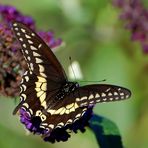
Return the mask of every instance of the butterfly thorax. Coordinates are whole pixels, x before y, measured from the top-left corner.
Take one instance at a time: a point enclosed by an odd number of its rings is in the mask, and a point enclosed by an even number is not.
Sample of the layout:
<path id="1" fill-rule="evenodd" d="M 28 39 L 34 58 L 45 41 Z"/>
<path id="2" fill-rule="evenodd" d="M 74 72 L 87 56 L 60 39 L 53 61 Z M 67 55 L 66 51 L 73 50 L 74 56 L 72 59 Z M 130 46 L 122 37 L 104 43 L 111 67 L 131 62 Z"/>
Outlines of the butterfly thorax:
<path id="1" fill-rule="evenodd" d="M 72 92 L 76 90 L 77 87 L 78 89 L 79 85 L 77 82 L 66 82 L 66 85 L 65 83 L 57 93 L 55 98 L 58 100 L 60 100 L 64 98 L 64 97 L 68 95 Z"/>

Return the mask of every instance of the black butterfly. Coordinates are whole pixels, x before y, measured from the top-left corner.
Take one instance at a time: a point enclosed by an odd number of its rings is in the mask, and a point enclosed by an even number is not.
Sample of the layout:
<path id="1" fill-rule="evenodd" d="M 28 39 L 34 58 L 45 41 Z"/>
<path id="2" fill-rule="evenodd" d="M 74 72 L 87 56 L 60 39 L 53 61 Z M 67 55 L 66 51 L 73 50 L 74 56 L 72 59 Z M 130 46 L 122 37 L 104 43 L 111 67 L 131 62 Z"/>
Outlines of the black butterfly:
<path id="1" fill-rule="evenodd" d="M 95 84 L 83 86 L 79 86 L 78 82 L 69 82 L 64 71 L 64 70 L 59 62 L 56 57 L 51 50 L 41 38 L 34 32 L 26 26 L 18 22 L 13 22 L 12 24 L 14 32 L 20 43 L 22 47 L 22 52 L 26 61 L 28 65 L 29 70 L 25 72 L 22 78 L 22 81 L 20 85 L 21 92 L 20 93 L 20 103 L 14 111 L 14 115 L 19 109 L 23 108 L 31 117 L 31 118 L 38 117 L 41 119 L 40 128 L 44 128 L 50 132 L 55 129 L 64 127 L 69 124 L 73 124 L 76 120 L 80 119 L 87 110 L 89 108 L 95 105 L 96 103 L 107 102 L 123 100 L 128 98 L 131 96 L 131 92 L 127 89 L 119 86 L 110 85 L 106 84 Z"/>

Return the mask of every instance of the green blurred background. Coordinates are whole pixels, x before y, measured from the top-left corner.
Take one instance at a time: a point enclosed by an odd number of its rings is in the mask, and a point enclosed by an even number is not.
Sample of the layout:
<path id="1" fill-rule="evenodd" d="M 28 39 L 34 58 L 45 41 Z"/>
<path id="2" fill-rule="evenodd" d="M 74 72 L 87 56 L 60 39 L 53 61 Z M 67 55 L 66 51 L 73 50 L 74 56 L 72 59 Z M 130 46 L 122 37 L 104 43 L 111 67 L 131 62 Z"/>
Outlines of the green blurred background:
<path id="1" fill-rule="evenodd" d="M 124 144 L 126 148 L 148 148 L 148 55 L 143 54 L 140 44 L 130 40 L 130 32 L 124 29 L 124 22 L 119 19 L 119 10 L 113 7 L 111 1 L 105 0 L 100 1 L 98 0 L 44 0 L 40 1 L 32 0 L 1 0 L 1 4 L 7 4 L 15 6 L 20 11 L 24 14 L 32 16 L 35 20 L 38 28 L 45 31 L 51 29 L 55 32 L 57 37 L 61 37 L 66 44 L 55 53 L 62 64 L 68 75 L 68 67 L 70 63 L 69 56 L 74 60 L 78 61 L 79 63 L 85 80 L 96 81 L 106 79 L 106 83 L 120 85 L 128 88 L 132 91 L 132 95 L 131 99 L 121 102 L 101 104 L 97 104 L 94 110 L 97 114 L 108 118 L 117 124 L 122 136 Z M 98 146 L 93 133 L 88 128 L 85 134 L 80 133 L 72 135 L 68 142 L 52 144 L 43 142 L 41 138 L 38 136 L 27 135 L 22 124 L 20 124 L 19 120 L 16 116 L 12 116 L 12 112 L 15 106 L 14 100 L 12 99 L 1 97 L 0 102 L 0 148 L 14 148 L 18 147 L 23 148 L 70 148 L 76 147 L 79 148 L 97 148 Z"/>

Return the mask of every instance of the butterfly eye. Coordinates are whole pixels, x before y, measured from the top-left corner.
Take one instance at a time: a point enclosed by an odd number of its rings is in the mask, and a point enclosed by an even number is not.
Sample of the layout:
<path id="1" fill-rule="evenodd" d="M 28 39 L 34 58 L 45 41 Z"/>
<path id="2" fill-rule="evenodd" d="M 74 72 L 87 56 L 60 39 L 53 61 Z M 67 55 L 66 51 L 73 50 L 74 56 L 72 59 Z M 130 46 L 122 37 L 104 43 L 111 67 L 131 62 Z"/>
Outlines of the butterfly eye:
<path id="1" fill-rule="evenodd" d="M 36 112 L 36 116 L 41 116 L 42 112 L 39 110 L 37 111 Z"/>
<path id="2" fill-rule="evenodd" d="M 41 118 L 42 121 L 45 121 L 46 120 L 46 116 L 44 115 L 42 115 Z"/>

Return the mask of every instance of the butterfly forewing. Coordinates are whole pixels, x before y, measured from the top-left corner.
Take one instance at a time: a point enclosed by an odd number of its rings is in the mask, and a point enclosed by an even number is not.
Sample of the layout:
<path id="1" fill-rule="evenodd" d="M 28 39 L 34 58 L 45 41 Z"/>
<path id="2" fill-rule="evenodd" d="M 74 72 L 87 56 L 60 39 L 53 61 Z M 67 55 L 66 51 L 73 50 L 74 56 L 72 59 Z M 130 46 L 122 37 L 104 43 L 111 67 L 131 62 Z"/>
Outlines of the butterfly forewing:
<path id="1" fill-rule="evenodd" d="M 57 59 L 50 49 L 37 34 L 24 25 L 18 22 L 14 22 L 12 25 L 15 33 L 22 47 L 22 52 L 26 61 L 28 65 L 29 71 L 24 74 L 20 88 L 21 90 L 20 97 L 23 102 L 19 104 L 19 106 L 15 109 L 14 113 L 21 107 L 22 103 L 26 102 L 29 104 L 30 100 L 37 101 L 41 102 L 40 103 L 41 107 L 44 107 L 45 110 L 47 106 L 46 101 L 50 102 L 52 105 L 52 97 L 56 91 L 60 88 L 62 84 L 66 82 L 67 80 L 65 73 L 62 67 Z M 34 102 L 33 102 L 32 103 L 29 107 L 33 108 L 33 103 L 35 107 L 36 106 Z M 28 98 L 25 101 L 24 98 Z M 34 96 L 30 97 L 29 96 L 33 95 Z"/>
<path id="2" fill-rule="evenodd" d="M 24 25 L 20 23 L 16 22 L 14 22 L 13 25 L 13 29 L 22 47 L 22 52 L 27 63 L 30 71 L 32 71 L 34 74 L 39 75 L 42 77 L 47 77 L 50 79 L 61 82 L 61 81 L 65 81 L 66 77 L 65 73 L 61 65 L 51 50 L 41 38 L 34 32 Z"/>
<path id="3" fill-rule="evenodd" d="M 77 90 L 76 91 L 73 95 L 75 96 L 76 100 L 76 101 L 80 107 L 93 106 L 97 103 L 108 102 L 114 101 L 118 101 L 122 100 L 127 99 L 131 96 L 131 92 L 128 89 L 118 86 L 103 84 L 99 84 L 95 85 L 88 85 L 81 87 Z"/>
<path id="4" fill-rule="evenodd" d="M 14 112 L 14 115 L 18 110 L 19 108 L 23 106 L 27 103 L 28 108 L 31 108 L 35 113 L 37 109 L 41 109 L 42 108 L 46 109 L 47 107 L 47 103 L 45 103 L 49 100 L 47 99 L 52 100 L 55 95 L 61 86 L 61 84 L 58 84 L 53 81 L 50 81 L 50 85 L 48 84 L 47 83 L 47 79 L 43 78 L 44 77 L 36 76 L 36 75 L 32 73 L 30 75 L 30 71 L 26 71 L 23 76 L 22 79 L 20 86 L 20 103 L 16 108 Z M 26 106 L 25 108 L 27 109 Z"/>

